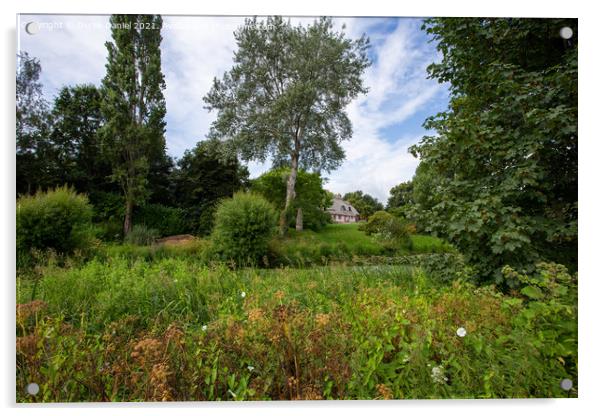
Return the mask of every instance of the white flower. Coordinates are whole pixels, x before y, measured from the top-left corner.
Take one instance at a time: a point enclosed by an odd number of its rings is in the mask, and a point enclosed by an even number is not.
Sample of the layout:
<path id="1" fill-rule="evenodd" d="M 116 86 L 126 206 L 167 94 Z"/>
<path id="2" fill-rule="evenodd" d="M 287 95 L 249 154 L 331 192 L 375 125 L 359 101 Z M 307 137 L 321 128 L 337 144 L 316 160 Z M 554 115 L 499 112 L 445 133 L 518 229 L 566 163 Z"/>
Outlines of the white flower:
<path id="1" fill-rule="evenodd" d="M 459 327 L 456 332 L 457 336 L 462 337 L 464 337 L 467 333 L 466 329 L 463 327 Z"/>
<path id="2" fill-rule="evenodd" d="M 444 369 L 440 366 L 435 366 L 434 368 L 433 366 L 431 373 L 431 377 L 434 383 L 443 384 L 445 384 L 448 380 L 449 379 L 445 376 Z"/>
<path id="3" fill-rule="evenodd" d="M 240 298 L 245 298 L 246 296 L 246 292 L 242 291 L 240 295 L 242 297 Z"/>
<path id="4" fill-rule="evenodd" d="M 207 331 L 207 325 L 204 325 L 201 327 L 202 331 Z"/>
<path id="5" fill-rule="evenodd" d="M 249 365 L 248 367 L 247 365 L 247 369 L 251 372 L 254 370 L 254 366 Z"/>

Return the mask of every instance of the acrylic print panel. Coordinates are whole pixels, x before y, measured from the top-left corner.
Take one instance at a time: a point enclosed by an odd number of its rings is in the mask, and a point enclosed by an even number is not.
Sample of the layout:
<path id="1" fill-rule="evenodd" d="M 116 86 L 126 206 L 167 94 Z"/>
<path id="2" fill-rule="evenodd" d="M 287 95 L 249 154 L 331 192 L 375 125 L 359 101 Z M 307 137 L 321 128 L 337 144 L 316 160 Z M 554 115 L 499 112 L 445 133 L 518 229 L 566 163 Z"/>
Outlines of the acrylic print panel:
<path id="1" fill-rule="evenodd" d="M 18 15 L 16 194 L 17 299 L 16 398 L 18 403 L 43 402 L 517 398 L 577 397 L 577 19 L 467 18 L 359 18 L 118 15 Z"/>

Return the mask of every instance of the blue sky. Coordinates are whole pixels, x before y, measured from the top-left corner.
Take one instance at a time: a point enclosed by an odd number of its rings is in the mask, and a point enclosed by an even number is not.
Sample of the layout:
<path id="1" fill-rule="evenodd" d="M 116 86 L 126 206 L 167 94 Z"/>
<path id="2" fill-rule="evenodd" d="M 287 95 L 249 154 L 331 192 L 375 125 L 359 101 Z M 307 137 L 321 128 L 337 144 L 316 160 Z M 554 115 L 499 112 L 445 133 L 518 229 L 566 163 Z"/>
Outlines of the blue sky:
<path id="1" fill-rule="evenodd" d="M 353 138 L 343 143 L 347 158 L 340 168 L 328 174 L 326 187 L 337 194 L 361 189 L 385 203 L 391 187 L 412 177 L 418 162 L 407 150 L 425 134 L 422 124 L 425 118 L 446 108 L 448 100 L 447 87 L 427 78 L 426 67 L 440 58 L 434 46 L 420 29 L 421 20 L 412 18 L 337 18 L 334 23 L 339 27 L 345 24 L 345 33 L 352 39 L 366 33 L 371 41 L 370 57 L 374 63 L 365 73 L 365 82 L 370 91 L 350 104 L 346 109 L 354 127 Z M 231 67 L 233 54 L 236 47 L 232 33 L 244 21 L 243 17 L 164 16 L 162 64 L 166 80 L 167 127 L 166 134 L 168 153 L 176 158 L 205 137 L 216 114 L 203 109 L 202 98 L 209 89 L 213 78 L 220 76 Z M 105 72 L 106 50 L 104 43 L 110 39 L 107 16 L 20 15 L 18 48 L 41 60 L 44 95 L 51 102 L 62 86 L 83 83 L 99 84 Z M 271 165 L 249 162 L 252 178 L 269 169 Z M 37 22 L 39 30 L 35 35 L 26 34 L 24 27 L 28 22 Z M 294 23 L 309 24 L 314 18 L 290 18 Z"/>

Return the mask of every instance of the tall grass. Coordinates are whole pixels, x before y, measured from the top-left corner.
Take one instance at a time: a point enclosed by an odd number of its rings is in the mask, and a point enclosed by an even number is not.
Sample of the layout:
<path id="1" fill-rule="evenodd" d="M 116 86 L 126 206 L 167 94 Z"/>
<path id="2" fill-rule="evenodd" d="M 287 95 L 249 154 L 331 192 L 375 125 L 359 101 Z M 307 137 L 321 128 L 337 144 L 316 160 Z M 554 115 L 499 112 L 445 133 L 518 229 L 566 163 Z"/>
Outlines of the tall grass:
<path id="1" fill-rule="evenodd" d="M 460 280 L 445 285 L 432 280 L 418 268 L 400 265 L 334 266 L 299 269 L 229 269 L 224 265 L 207 266 L 190 258 L 169 258 L 151 261 L 111 258 L 65 269 L 51 265 L 42 270 L 34 302 L 30 302 L 32 286 L 20 285 L 17 319 L 17 401 L 225 400 L 428 398 L 543 397 L 576 396 L 576 388 L 567 393 L 560 389 L 560 379 L 569 378 L 576 382 L 576 325 L 568 316 L 576 310 L 576 304 L 504 295 L 489 287 L 480 289 Z M 22 392 L 32 379 L 42 387 L 39 397 L 26 395 Z M 547 305 L 554 305 L 554 314 L 568 312 L 552 327 Z M 455 333 L 461 326 L 468 332 L 463 338 Z M 560 338 L 556 324 L 567 334 Z"/>

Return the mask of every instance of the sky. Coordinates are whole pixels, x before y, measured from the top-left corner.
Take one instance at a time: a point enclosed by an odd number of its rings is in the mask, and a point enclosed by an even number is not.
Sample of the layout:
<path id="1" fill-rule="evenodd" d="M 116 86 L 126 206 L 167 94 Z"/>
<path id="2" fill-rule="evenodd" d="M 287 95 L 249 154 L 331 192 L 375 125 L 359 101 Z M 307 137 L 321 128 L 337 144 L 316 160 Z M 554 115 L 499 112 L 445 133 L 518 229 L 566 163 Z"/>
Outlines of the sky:
<path id="1" fill-rule="evenodd" d="M 322 175 L 327 179 L 325 187 L 336 194 L 360 190 L 386 203 L 390 188 L 412 178 L 418 162 L 407 150 L 427 133 L 421 125 L 427 117 L 446 109 L 448 101 L 448 86 L 427 78 L 426 66 L 441 59 L 436 46 L 420 28 L 422 20 L 414 18 L 360 18 L 334 18 L 335 25 L 351 38 L 357 38 L 365 33 L 370 39 L 369 56 L 373 64 L 364 73 L 364 81 L 370 92 L 355 99 L 346 109 L 353 126 L 353 137 L 342 143 L 347 158 L 338 169 Z M 214 77 L 220 78 L 231 68 L 236 47 L 233 32 L 245 21 L 243 17 L 187 16 L 163 16 L 162 67 L 166 83 L 166 140 L 168 154 L 180 158 L 185 150 L 193 148 L 198 141 L 205 139 L 216 114 L 205 109 L 202 98 L 209 90 Z M 87 83 L 99 85 L 104 76 L 107 53 L 104 42 L 111 41 L 108 15 L 20 15 L 17 49 L 39 59 L 42 66 L 41 80 L 46 100 L 52 101 L 63 86 Z M 271 164 L 250 161 L 248 165 L 252 179 L 269 170 Z M 293 24 L 310 24 L 315 18 L 290 18 Z M 34 35 L 26 32 L 26 26 L 33 29 Z"/>

